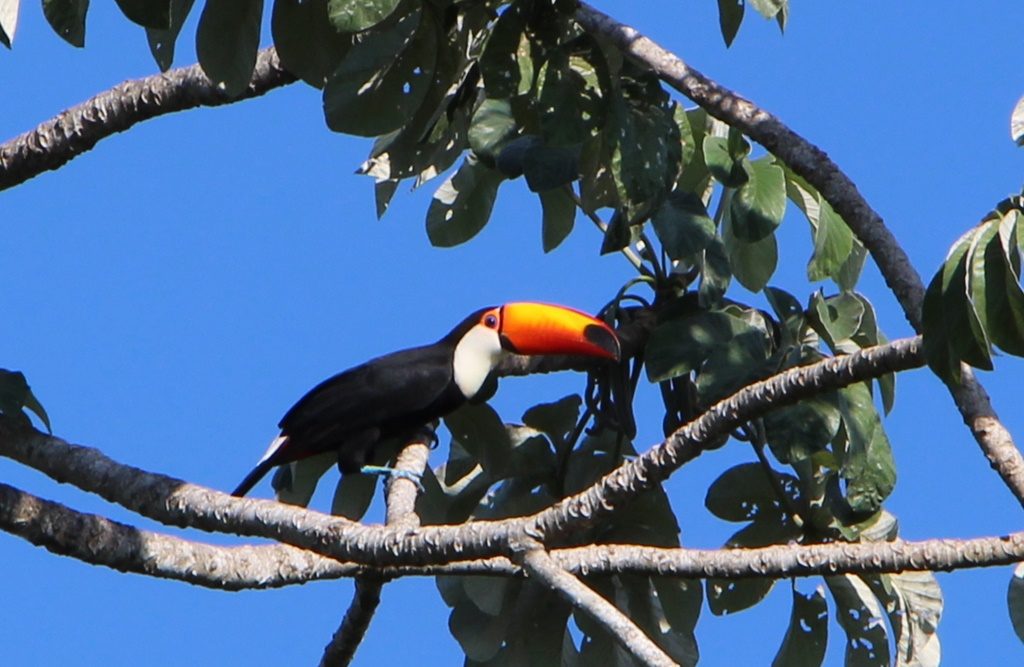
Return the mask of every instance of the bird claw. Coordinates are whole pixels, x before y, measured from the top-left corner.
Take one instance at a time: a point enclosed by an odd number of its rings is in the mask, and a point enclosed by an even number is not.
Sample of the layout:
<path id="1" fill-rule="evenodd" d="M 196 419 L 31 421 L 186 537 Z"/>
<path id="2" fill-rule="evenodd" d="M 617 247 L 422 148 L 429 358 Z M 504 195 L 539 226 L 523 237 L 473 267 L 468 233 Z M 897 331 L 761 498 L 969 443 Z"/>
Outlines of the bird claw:
<path id="1" fill-rule="evenodd" d="M 386 466 L 364 465 L 359 471 L 364 474 L 373 474 L 388 477 L 392 479 L 397 478 L 401 478 L 406 479 L 414 483 L 420 492 L 425 492 L 425 488 L 422 483 L 422 475 L 405 470 L 401 470 Z"/>

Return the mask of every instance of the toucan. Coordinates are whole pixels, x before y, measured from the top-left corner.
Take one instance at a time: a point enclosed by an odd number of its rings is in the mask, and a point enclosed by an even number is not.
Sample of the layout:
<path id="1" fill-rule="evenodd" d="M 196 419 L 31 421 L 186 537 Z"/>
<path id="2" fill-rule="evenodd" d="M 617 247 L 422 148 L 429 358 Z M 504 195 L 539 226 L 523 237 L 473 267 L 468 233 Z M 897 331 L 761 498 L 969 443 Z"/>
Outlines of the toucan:
<path id="1" fill-rule="evenodd" d="M 243 497 L 271 468 L 326 452 L 337 451 L 339 469 L 343 474 L 381 469 L 366 465 L 378 443 L 392 437 L 411 437 L 428 423 L 448 414 L 470 400 L 486 400 L 497 386 L 493 372 L 507 354 L 538 355 L 575 355 L 617 361 L 621 352 L 617 335 L 607 324 L 585 313 L 562 306 L 530 302 L 518 302 L 476 310 L 436 343 L 384 355 L 328 378 L 304 395 L 279 421 L 280 433 L 271 443 L 268 450 L 232 493 Z"/>

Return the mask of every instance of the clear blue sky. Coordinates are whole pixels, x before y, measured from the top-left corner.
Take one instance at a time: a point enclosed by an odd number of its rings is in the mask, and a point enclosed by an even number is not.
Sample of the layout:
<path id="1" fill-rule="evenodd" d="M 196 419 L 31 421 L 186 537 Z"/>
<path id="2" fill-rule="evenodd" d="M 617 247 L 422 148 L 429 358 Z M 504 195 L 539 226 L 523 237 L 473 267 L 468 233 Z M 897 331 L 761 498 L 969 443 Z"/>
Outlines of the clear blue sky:
<path id="1" fill-rule="evenodd" d="M 478 306 L 515 299 L 547 300 L 595 310 L 631 275 L 619 256 L 598 257 L 599 236 L 583 218 L 566 244 L 549 255 L 541 253 L 539 206 L 519 182 L 503 186 L 492 222 L 477 239 L 455 250 L 430 249 L 422 222 L 431 191 L 400 194 L 383 222 L 374 220 L 371 180 L 352 174 L 369 149 L 368 141 L 332 134 L 323 125 L 318 91 L 297 84 L 253 101 L 159 118 L 106 141 L 71 164 L 0 195 L 3 250 L 0 266 L 0 366 L 22 370 L 50 413 L 55 433 L 71 441 L 98 447 L 117 460 L 228 491 L 262 452 L 284 410 L 309 387 L 330 374 L 378 354 L 434 339 Z M 598 6 L 641 29 L 711 76 L 771 110 L 837 160 L 891 227 L 927 280 L 954 239 L 1002 197 L 1020 188 L 1024 154 L 1008 138 L 1008 115 L 1024 88 L 1018 43 L 1006 38 L 1020 11 L 1015 3 L 794 3 L 788 34 L 750 15 L 730 51 L 722 46 L 713 0 L 656 3 L 606 2 Z M 0 532 L 0 662 L 7 664 L 314 664 L 350 599 L 351 583 L 331 582 L 266 592 L 224 593 L 118 573 L 49 554 Z M 1020 508 L 986 465 L 944 390 L 925 370 L 900 377 L 896 412 L 886 420 L 901 475 L 890 503 L 906 538 L 981 536 L 1020 529 Z M 117 15 L 112 3 L 93 3 L 84 52 L 65 45 L 44 23 L 37 4 L 25 2 L 13 52 L 0 52 L 0 139 L 7 139 L 116 83 L 155 72 L 141 29 Z M 940 575 L 947 603 L 940 629 L 946 664 L 1020 664 L 1024 651 L 1009 624 L 1004 599 L 1010 568 Z M 447 611 L 428 578 L 390 584 L 356 664 L 457 664 L 462 655 L 447 630 Z M 768 664 L 782 639 L 790 610 L 787 584 L 754 609 L 722 620 L 705 611 L 697 628 L 704 665 Z M 722 469 L 752 457 L 742 445 L 732 444 L 687 466 L 667 483 L 688 546 L 717 547 L 734 530 L 704 510 L 703 492 Z M 505 380 L 494 404 L 506 419 L 515 421 L 530 404 L 581 389 L 580 376 Z M 152 528 L 151 524 L 2 459 L 0 479 L 49 498 Z M 791 211 L 783 229 L 782 266 L 773 283 L 801 296 L 811 292 L 804 273 L 809 252 L 806 223 Z M 984 380 L 1010 429 L 1024 442 L 1024 417 L 1018 409 L 1021 361 L 1002 357 Z M 906 321 L 872 268 L 861 283 L 891 338 L 910 333 Z M 639 395 L 640 450 L 659 440 L 660 419 L 652 392 Z M 179 45 L 177 65 L 194 63 L 194 15 Z M 844 637 L 833 623 L 828 664 L 841 664 Z"/>

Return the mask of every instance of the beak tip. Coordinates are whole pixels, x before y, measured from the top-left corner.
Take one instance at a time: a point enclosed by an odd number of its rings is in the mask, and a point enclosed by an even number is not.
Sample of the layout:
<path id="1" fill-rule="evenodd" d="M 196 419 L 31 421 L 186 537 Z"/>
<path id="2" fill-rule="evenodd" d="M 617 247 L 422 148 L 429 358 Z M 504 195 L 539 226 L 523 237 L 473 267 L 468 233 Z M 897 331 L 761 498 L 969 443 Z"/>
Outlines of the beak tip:
<path id="1" fill-rule="evenodd" d="M 611 329 L 603 324 L 591 324 L 586 326 L 584 330 L 584 336 L 588 341 L 607 353 L 609 357 L 615 361 L 619 361 L 621 357 L 621 351 L 619 342 L 617 337 Z"/>

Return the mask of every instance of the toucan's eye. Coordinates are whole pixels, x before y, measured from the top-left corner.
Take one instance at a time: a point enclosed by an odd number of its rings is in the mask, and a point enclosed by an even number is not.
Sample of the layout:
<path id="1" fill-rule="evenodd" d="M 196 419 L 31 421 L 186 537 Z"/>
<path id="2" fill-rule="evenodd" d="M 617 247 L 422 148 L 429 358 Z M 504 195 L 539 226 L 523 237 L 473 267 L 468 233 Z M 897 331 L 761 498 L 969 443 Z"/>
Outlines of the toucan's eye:
<path id="1" fill-rule="evenodd" d="M 498 319 L 496 315 L 492 314 L 487 314 L 483 321 L 484 325 L 489 328 L 495 329 L 498 324 Z"/>

